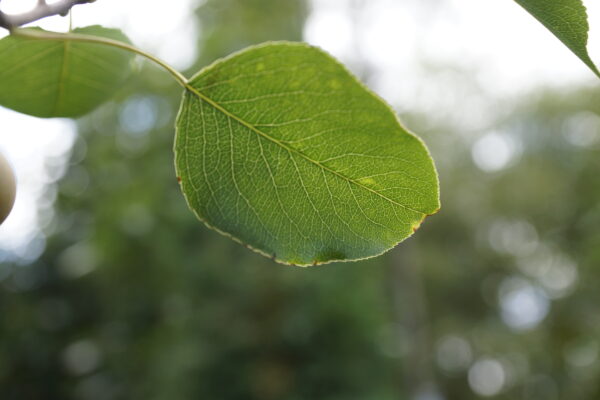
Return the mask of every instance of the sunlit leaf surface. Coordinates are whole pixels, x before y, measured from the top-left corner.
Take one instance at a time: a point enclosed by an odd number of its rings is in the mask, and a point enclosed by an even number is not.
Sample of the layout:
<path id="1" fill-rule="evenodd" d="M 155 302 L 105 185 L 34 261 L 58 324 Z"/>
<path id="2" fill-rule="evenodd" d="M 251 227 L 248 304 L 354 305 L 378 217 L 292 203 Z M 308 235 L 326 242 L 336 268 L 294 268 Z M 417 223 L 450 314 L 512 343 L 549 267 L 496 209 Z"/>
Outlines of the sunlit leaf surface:
<path id="1" fill-rule="evenodd" d="M 338 62 L 323 51 L 303 43 L 269 43 L 250 48 L 213 64 L 194 77 L 184 95 L 177 123 L 176 150 L 176 167 L 183 191 L 190 206 L 207 225 L 278 261 L 301 265 L 309 265 L 338 260 L 352 260 L 378 255 L 411 235 L 425 217 L 439 209 L 438 180 L 433 163 L 423 143 L 402 127 L 391 108 L 367 89 Z"/>

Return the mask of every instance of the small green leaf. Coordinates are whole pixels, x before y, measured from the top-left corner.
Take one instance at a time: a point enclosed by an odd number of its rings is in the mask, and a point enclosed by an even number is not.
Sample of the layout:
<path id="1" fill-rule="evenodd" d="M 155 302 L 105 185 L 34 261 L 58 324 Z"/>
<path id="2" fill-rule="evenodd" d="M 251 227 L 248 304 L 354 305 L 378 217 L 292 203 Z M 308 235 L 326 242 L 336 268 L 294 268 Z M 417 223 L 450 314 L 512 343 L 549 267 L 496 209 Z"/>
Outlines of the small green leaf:
<path id="1" fill-rule="evenodd" d="M 426 216 L 439 210 L 438 178 L 431 157 L 422 141 L 402 127 L 392 109 L 366 88 L 337 61 L 321 50 L 301 43 L 276 42 L 249 48 L 211 65 L 192 78 L 183 97 L 178 119 L 175 146 L 177 172 L 183 192 L 191 208 L 205 224 L 263 254 L 283 263 L 307 265 L 372 257 L 388 250 L 412 234 Z"/>
<path id="2" fill-rule="evenodd" d="M 589 28 L 586 10 L 581 0 L 514 0 L 519 4 L 527 11 L 544 25 L 574 53 L 600 78 L 600 73 L 599 71 L 589 56 L 587 49 L 588 34 Z"/>
<path id="3" fill-rule="evenodd" d="M 133 54 L 101 44 L 74 42 L 67 39 L 59 40 L 33 39 L 12 35 L 0 40 L 0 105 L 37 117 L 76 117 L 86 114 L 107 100 L 120 88 L 131 72 L 131 61 Z M 74 33 L 98 36 L 128 42 L 127 38 L 121 31 L 97 26 L 74 29 Z M 37 28 L 32 28 L 39 32 L 43 30 Z"/>

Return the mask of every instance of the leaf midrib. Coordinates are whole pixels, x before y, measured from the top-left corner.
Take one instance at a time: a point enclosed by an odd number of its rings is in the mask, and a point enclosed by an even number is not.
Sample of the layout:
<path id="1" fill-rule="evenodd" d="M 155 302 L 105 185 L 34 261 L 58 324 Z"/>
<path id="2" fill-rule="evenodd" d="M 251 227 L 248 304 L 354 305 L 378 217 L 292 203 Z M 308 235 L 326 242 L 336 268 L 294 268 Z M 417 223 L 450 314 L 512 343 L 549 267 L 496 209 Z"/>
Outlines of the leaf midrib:
<path id="1" fill-rule="evenodd" d="M 218 103 L 195 88 L 188 81 L 185 86 L 187 90 L 188 90 L 194 94 L 202 100 L 206 102 L 230 118 L 236 121 L 254 132 L 263 138 L 282 147 L 290 153 L 294 153 L 320 168 L 340 178 L 372 193 L 391 203 L 413 212 L 418 213 L 424 216 L 429 215 L 422 211 L 416 210 L 410 207 L 400 203 L 364 185 L 359 182 L 340 173 L 314 160 L 302 152 L 294 148 L 289 146 L 255 127 L 255 126 L 234 114 L 226 109 Z"/>

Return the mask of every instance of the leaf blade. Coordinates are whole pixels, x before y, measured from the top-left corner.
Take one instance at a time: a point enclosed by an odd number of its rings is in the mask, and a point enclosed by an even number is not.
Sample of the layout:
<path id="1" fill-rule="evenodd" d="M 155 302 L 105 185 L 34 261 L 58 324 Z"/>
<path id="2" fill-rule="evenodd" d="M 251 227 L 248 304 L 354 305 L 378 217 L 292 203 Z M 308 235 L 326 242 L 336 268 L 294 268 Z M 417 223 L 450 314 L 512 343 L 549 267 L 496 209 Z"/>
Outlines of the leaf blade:
<path id="1" fill-rule="evenodd" d="M 587 14 L 586 9 L 581 0 L 514 0 L 548 29 L 576 55 L 600 78 L 600 72 L 590 57 L 587 50 L 587 46 L 589 26 L 587 19 Z"/>
<path id="2" fill-rule="evenodd" d="M 43 118 L 60 117 L 78 117 L 91 111 L 112 96 L 130 75 L 132 54 L 100 44 L 74 42 L 66 38 L 62 40 L 50 40 L 26 38 L 12 35 L 0 40 L 0 85 L 3 89 L 0 93 L 0 105 L 27 114 Z M 126 42 L 130 41 L 121 31 L 96 26 L 74 29 L 74 33 L 98 36 Z"/>
<path id="3" fill-rule="evenodd" d="M 254 47 L 217 62 L 202 71 L 190 80 L 190 87 L 183 96 L 177 127 L 175 146 L 177 172 L 188 204 L 206 224 L 262 253 L 286 263 L 305 265 L 340 260 L 353 260 L 380 254 L 412 234 L 426 215 L 436 212 L 439 207 L 437 174 L 425 146 L 420 140 L 402 128 L 392 110 L 359 82 L 339 63 L 322 51 L 303 44 L 279 42 Z M 367 152 L 362 151 L 375 141 L 381 143 Z"/>

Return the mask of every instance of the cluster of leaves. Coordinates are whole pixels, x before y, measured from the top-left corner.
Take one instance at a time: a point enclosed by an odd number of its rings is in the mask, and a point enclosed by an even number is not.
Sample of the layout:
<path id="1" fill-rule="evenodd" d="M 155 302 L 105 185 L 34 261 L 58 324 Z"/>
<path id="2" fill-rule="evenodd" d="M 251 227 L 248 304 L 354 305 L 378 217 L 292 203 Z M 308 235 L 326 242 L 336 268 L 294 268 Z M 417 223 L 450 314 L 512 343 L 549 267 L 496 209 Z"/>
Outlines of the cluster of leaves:
<path id="1" fill-rule="evenodd" d="M 131 59 L 134 53 L 141 54 L 165 67 L 185 89 L 178 120 L 175 144 L 177 178 L 190 207 L 206 225 L 277 261 L 298 265 L 313 265 L 333 261 L 356 260 L 381 254 L 411 235 L 426 217 L 439 210 L 439 190 L 436 170 L 424 144 L 401 126 L 392 109 L 357 81 L 342 65 L 322 51 L 307 45 L 286 42 L 265 44 L 244 50 L 203 69 L 190 80 L 159 60 L 129 45 L 126 37 L 119 31 L 91 25 L 66 34 L 49 33 L 38 29 L 14 30 L 12 35 L 0 42 L 0 104 L 24 113 L 41 117 L 77 117 L 87 114 L 114 95 L 131 73 Z M 596 73 L 600 75 L 586 52 L 588 23 L 581 0 L 517 0 L 521 5 L 550 29 Z"/>
<path id="2" fill-rule="evenodd" d="M 177 124 L 175 144 L 177 176 L 190 207 L 208 225 L 274 260 L 299 265 L 312 265 L 337 260 L 354 260 L 381 254 L 412 234 L 424 218 L 439 208 L 438 181 L 433 163 L 423 143 L 402 127 L 391 108 L 364 87 L 339 63 L 321 50 L 307 45 L 288 42 L 274 42 L 250 48 L 213 64 L 188 81 L 177 73 L 173 74 L 185 90 Z M 25 30 L 0 42 L 0 83 L 5 89 L 0 97 L 0 104 L 28 114 L 43 117 L 77 117 L 87 113 L 109 98 L 130 74 L 131 57 L 136 49 L 126 44 L 127 40 L 119 31 L 93 26 L 62 35 L 35 30 Z"/>

